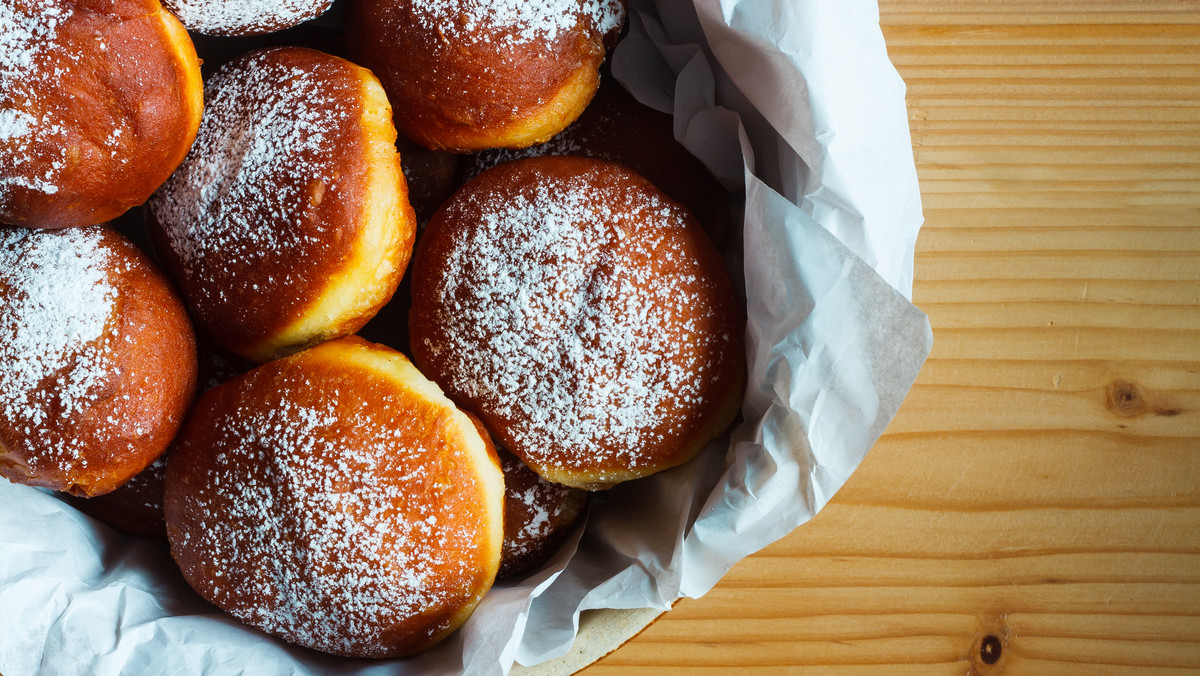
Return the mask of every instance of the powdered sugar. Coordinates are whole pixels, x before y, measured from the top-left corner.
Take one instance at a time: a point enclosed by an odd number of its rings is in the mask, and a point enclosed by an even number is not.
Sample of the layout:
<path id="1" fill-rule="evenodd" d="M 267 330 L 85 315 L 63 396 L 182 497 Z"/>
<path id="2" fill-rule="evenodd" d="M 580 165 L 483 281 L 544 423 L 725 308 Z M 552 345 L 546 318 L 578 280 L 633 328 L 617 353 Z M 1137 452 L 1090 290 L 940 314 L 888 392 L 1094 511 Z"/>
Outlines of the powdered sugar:
<path id="1" fill-rule="evenodd" d="M 30 133 L 37 121 L 33 116 L 21 111 L 12 109 L 1 109 L 0 114 L 0 142 L 14 140 L 19 140 Z"/>
<path id="2" fill-rule="evenodd" d="M 56 59 L 74 56 L 63 52 L 57 40 L 59 27 L 72 16 L 73 10 L 51 0 L 11 0 L 0 5 L 0 207 L 14 187 L 22 187 L 47 194 L 57 194 L 59 173 L 66 165 L 66 133 L 52 110 L 46 110 L 40 93 L 57 87 L 61 69 L 55 63 Z"/>
<path id="3" fill-rule="evenodd" d="M 482 40 L 495 43 L 499 46 L 528 43 L 538 40 L 554 43 L 559 36 L 577 28 L 594 31 L 602 35 L 619 28 L 624 19 L 625 9 L 621 0 L 410 0 L 410 5 L 417 25 L 440 34 L 451 41 L 471 41 Z"/>
<path id="4" fill-rule="evenodd" d="M 464 173 L 467 181 L 487 169 L 500 164 L 525 158 L 560 155 L 569 156 L 573 155 L 592 156 L 581 141 L 586 139 L 576 138 L 578 131 L 573 127 L 569 127 L 568 130 L 556 135 L 546 142 L 518 149 L 502 148 L 487 149 L 471 155 Z"/>
<path id="5" fill-rule="evenodd" d="M 506 485 L 505 537 L 502 569 L 523 570 L 522 557 L 543 555 L 547 547 L 556 544 L 564 529 L 570 527 L 578 515 L 586 499 L 584 491 L 545 481 L 524 465 L 519 459 L 507 452 L 501 452 L 500 457 Z"/>
<path id="6" fill-rule="evenodd" d="M 457 222 L 445 260 L 434 263 L 428 279 L 414 278 L 433 294 L 432 335 L 415 336 L 440 371 L 438 381 L 476 407 L 492 424 L 503 420 L 509 448 L 534 466 L 555 466 L 555 457 L 580 458 L 584 463 L 637 468 L 660 459 L 644 457 L 642 449 L 684 434 L 709 395 L 710 376 L 734 339 L 713 319 L 713 279 L 683 243 L 684 216 L 677 206 L 604 177 L 609 165 L 586 172 L 522 183 L 519 189 L 480 194 L 466 189 L 448 208 L 444 222 Z"/>
<path id="7" fill-rule="evenodd" d="M 28 462 L 35 470 L 42 461 L 68 465 L 79 460 L 78 441 L 66 435 L 55 435 L 52 430 L 81 416 L 106 394 L 113 353 L 102 338 L 115 310 L 117 291 L 108 279 L 109 253 L 102 243 L 100 229 L 74 229 L 56 233 L 0 228 L 0 288 L 5 289 L 6 302 L 0 305 L 0 399 L 0 412 L 7 427 L 23 432 L 35 448 Z"/>
<path id="8" fill-rule="evenodd" d="M 188 492 L 187 512 L 204 515 L 197 541 L 172 544 L 202 552 L 218 577 L 212 600 L 245 622 L 298 644 L 334 653 L 380 657 L 394 650 L 398 640 L 422 640 L 446 629 L 450 621 L 444 610 L 465 602 L 471 593 L 463 581 L 478 577 L 478 543 L 486 540 L 487 527 L 470 497 L 477 488 L 453 467 L 470 467 L 461 449 L 440 436 L 447 428 L 426 411 L 398 416 L 403 400 L 357 378 L 324 374 L 312 380 L 302 369 L 281 366 L 266 377 L 259 371 L 250 378 L 270 377 L 273 389 L 264 395 L 245 395 L 218 411 L 211 424 L 219 433 L 214 445 L 204 447 L 206 474 L 196 477 L 203 490 Z M 397 624 L 413 621 L 420 635 L 407 639 L 395 632 Z"/>
<path id="9" fill-rule="evenodd" d="M 165 0 L 164 5 L 190 30 L 212 35 L 237 35 L 280 30 L 319 16 L 332 5 L 332 0 Z"/>
<path id="10" fill-rule="evenodd" d="M 355 112 L 334 84 L 337 65 L 322 61 L 302 69 L 274 56 L 278 50 L 258 51 L 227 65 L 212 77 L 205 88 L 206 107 L 196 143 L 178 171 L 148 202 L 156 221 L 164 228 L 170 250 L 187 280 L 204 280 L 186 288 L 193 301 L 193 310 L 202 305 L 220 307 L 240 270 L 273 270 L 279 274 L 269 281 L 284 290 L 306 272 L 303 252 L 322 241 L 325 223 L 312 217 L 313 200 L 326 199 L 340 188 L 334 162 L 329 160 L 355 119 Z"/>

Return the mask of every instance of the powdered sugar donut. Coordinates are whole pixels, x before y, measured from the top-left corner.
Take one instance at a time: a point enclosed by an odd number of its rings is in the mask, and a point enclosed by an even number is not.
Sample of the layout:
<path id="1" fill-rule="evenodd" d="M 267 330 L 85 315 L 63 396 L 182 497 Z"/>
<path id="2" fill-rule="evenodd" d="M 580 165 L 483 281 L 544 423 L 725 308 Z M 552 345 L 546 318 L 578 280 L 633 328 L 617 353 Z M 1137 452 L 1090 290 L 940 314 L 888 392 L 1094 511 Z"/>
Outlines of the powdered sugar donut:
<path id="1" fill-rule="evenodd" d="M 685 462 L 732 421 L 740 402 L 744 366 L 742 313 L 721 257 L 694 219 L 638 175 L 614 163 L 575 157 L 544 157 L 514 161 L 486 171 L 464 186 L 431 221 L 418 246 L 412 278 L 411 346 L 416 363 L 467 409 L 479 415 L 501 444 L 549 481 L 597 490 Z"/>
<path id="2" fill-rule="evenodd" d="M 162 0 L 167 8 L 176 15 L 187 29 L 209 35 L 230 36 L 263 34 L 281 30 L 320 16 L 331 6 L 333 0 Z"/>
<path id="3" fill-rule="evenodd" d="M 339 655 L 380 658 L 409 654 L 426 648 L 459 627 L 491 586 L 498 568 L 503 534 L 503 477 L 490 444 L 472 422 L 398 352 L 349 336 L 270 363 L 209 391 L 200 398 L 168 460 L 164 510 L 172 554 L 188 582 L 204 597 L 247 624 L 303 646 Z"/>
<path id="4" fill-rule="evenodd" d="M 133 245 L 112 230 L 98 226 L 60 231 L 0 228 L 0 365 L 0 474 L 13 481 L 85 496 L 110 492 L 150 464 L 170 443 L 192 398 L 196 375 L 195 339 L 183 308 L 164 277 Z"/>
<path id="5" fill-rule="evenodd" d="M 179 285 L 198 325 L 224 348 L 260 362 L 357 330 L 391 297 L 407 265 L 416 227 L 395 145 L 396 136 L 386 96 L 371 72 L 336 57 L 302 47 L 255 51 L 225 65 L 207 82 L 205 117 L 194 147 L 180 168 L 149 202 L 149 228 L 154 247 Z"/>
<path id="6" fill-rule="evenodd" d="M 531 571 L 546 561 L 564 541 L 586 506 L 589 494 L 583 490 L 545 481 L 511 453 L 498 449 L 505 482 L 505 533 L 502 557 L 498 577 L 505 578 L 517 576 Z"/>
<path id="7" fill-rule="evenodd" d="M 357 0 L 350 6 L 348 44 L 353 58 L 378 74 L 397 112 L 396 123 L 402 133 L 429 148 L 465 151 L 494 147 L 521 147 L 547 140 L 579 116 L 596 91 L 607 40 L 613 41 L 622 24 L 625 12 L 623 0 Z"/>
<path id="8" fill-rule="evenodd" d="M 195 137 L 202 110 L 202 87 L 199 62 L 187 31 L 155 0 L 111 0 L 101 3 L 78 0 L 6 0 L 0 4 L 0 222 L 37 228 L 56 228 L 104 223 L 146 200 L 180 163 Z"/>

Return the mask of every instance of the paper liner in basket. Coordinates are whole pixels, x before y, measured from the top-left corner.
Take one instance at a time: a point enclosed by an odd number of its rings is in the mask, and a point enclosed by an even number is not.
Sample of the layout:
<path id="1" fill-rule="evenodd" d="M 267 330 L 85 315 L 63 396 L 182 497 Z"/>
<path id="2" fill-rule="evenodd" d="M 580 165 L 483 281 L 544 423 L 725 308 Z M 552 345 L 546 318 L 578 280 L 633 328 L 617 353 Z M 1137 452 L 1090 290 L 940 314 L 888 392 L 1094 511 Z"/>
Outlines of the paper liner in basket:
<path id="1" fill-rule="evenodd" d="M 873 0 L 632 0 L 629 33 L 614 53 L 613 74 L 643 102 L 675 115 L 676 136 L 731 188 L 746 191 L 742 246 L 728 255 L 744 284 L 748 315 L 748 386 L 743 409 L 745 423 L 685 466 L 618 487 L 594 502 L 581 538 L 565 547 L 545 569 L 523 581 L 497 585 L 459 632 L 433 650 L 410 660 L 372 662 L 338 659 L 295 648 L 247 628 L 205 603 L 188 589 L 161 546 L 116 535 L 41 491 L 0 481 L 0 606 L 8 622 L 0 646 L 0 673 L 10 676 L 33 674 L 500 674 L 516 661 L 533 664 L 568 652 L 583 609 L 668 607 L 681 596 L 702 596 L 735 562 L 780 538 L 814 515 L 845 482 L 900 406 L 932 344 L 928 321 L 906 298 L 911 292 L 914 242 L 922 220 L 902 85 L 887 57 Z"/>

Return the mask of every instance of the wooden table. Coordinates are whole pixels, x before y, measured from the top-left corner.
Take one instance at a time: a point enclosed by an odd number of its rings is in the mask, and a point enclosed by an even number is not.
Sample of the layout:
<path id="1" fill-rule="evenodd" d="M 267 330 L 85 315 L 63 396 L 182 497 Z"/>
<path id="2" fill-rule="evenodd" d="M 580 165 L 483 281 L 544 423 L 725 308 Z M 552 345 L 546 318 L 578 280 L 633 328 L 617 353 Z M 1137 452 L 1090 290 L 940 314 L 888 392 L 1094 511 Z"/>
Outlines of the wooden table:
<path id="1" fill-rule="evenodd" d="M 880 8 L 891 55 L 909 88 L 910 119 L 927 220 L 917 247 L 915 301 L 933 319 L 934 351 L 898 417 L 836 499 L 807 526 L 738 566 L 704 599 L 683 602 L 632 641 L 587 670 L 586 674 L 666 673 L 997 674 L 1175 674 L 1200 669 L 1200 1 L 884 0 Z"/>

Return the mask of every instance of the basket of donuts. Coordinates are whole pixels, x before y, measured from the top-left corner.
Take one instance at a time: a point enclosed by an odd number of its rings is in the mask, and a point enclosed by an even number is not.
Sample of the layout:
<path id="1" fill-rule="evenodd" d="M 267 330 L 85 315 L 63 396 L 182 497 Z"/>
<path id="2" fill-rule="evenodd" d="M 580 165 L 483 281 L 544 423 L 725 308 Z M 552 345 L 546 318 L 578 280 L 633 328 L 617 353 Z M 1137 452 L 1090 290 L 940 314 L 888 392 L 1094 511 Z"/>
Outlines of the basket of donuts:
<path id="1" fill-rule="evenodd" d="M 0 674 L 233 673 L 279 674 L 568 672 L 588 660 L 564 661 L 573 644 L 604 641 L 682 598 L 703 596 L 733 564 L 809 520 L 845 482 L 895 413 L 931 347 L 928 321 L 909 301 L 920 208 L 901 82 L 887 60 L 873 0 L 499 0 L 9 0 L 0 7 L 0 477 L 0 604 L 10 619 L 0 646 Z"/>

